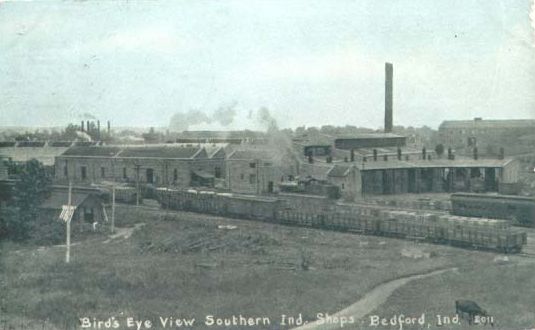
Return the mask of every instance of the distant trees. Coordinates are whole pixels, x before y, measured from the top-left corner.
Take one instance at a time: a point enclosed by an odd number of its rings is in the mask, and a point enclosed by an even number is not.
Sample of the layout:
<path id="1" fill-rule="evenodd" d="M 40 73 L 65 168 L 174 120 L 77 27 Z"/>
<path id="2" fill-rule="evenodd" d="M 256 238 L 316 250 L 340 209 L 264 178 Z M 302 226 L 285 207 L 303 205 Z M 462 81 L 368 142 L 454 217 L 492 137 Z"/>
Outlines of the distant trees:
<path id="1" fill-rule="evenodd" d="M 23 240 L 28 238 L 30 230 L 37 220 L 39 213 L 39 206 L 46 197 L 51 181 L 50 177 L 41 163 L 34 159 L 32 159 L 22 168 L 19 174 L 19 179 L 16 183 L 13 192 L 13 203 L 1 211 L 0 216 L 0 239 L 8 238 L 14 240 Z"/>

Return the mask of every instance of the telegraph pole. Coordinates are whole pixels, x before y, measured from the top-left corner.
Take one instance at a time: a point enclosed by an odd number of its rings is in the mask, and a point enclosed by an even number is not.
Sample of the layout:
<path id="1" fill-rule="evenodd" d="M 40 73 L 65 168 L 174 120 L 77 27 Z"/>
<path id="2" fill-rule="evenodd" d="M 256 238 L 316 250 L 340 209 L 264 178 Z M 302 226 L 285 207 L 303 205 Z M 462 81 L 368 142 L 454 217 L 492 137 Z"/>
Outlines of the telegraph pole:
<path id="1" fill-rule="evenodd" d="M 139 206 L 140 198 L 140 186 L 139 182 L 140 178 L 140 165 L 136 164 L 136 192 L 136 206 Z"/>
<path id="2" fill-rule="evenodd" d="M 111 224 L 111 232 L 113 235 L 115 228 L 114 229 L 115 212 L 115 183 L 114 181 L 112 188 L 112 207 Z"/>
<path id="3" fill-rule="evenodd" d="M 70 224 L 71 222 L 72 216 L 67 219 L 66 224 L 66 251 L 65 262 L 68 263 L 70 262 L 70 244 L 71 228 Z M 72 201 L 72 182 L 73 181 L 69 180 L 68 199 L 68 209 L 71 209 Z"/>

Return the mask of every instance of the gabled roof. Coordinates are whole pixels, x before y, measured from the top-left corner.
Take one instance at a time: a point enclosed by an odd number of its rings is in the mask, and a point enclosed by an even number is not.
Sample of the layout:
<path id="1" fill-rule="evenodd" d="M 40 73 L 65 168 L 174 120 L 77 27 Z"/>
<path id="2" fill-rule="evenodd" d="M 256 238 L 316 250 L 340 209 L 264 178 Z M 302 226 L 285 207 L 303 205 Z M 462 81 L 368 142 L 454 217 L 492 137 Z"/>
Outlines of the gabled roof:
<path id="1" fill-rule="evenodd" d="M 61 156 L 98 156 L 111 157 L 115 156 L 122 150 L 120 147 L 110 146 L 73 146 L 66 150 Z"/>
<path id="2" fill-rule="evenodd" d="M 25 162 L 31 159 L 36 159 L 45 165 L 53 165 L 55 157 L 60 155 L 69 149 L 66 147 L 46 147 L 10 147 L 0 148 L 0 153 L 16 162 Z"/>
<path id="3" fill-rule="evenodd" d="M 68 192 L 64 191 L 52 191 L 51 195 L 40 205 L 40 208 L 47 209 L 61 209 L 62 205 L 66 205 L 68 202 Z M 86 193 L 72 192 L 71 199 L 71 205 L 78 207 L 80 205 L 87 199 L 93 195 Z"/>
<path id="4" fill-rule="evenodd" d="M 362 139 L 374 139 L 395 138 L 405 138 L 404 136 L 392 133 L 377 132 L 377 133 L 373 132 L 375 133 L 361 133 L 352 135 L 344 136 L 338 136 L 334 139 L 337 140 L 350 140 L 357 139 L 355 140 Z"/>
<path id="5" fill-rule="evenodd" d="M 226 154 L 224 148 L 220 147 L 215 150 L 212 150 L 208 155 L 209 158 L 220 158 L 224 159 Z M 209 152 L 207 149 L 207 153 Z"/>
<path id="6" fill-rule="evenodd" d="M 144 158 L 167 158 L 180 159 L 205 158 L 207 157 L 206 152 L 204 149 L 196 147 L 184 147 L 162 146 L 157 147 L 134 147 L 124 148 L 117 157 Z"/>
<path id="7" fill-rule="evenodd" d="M 535 120 L 531 119 L 519 120 L 484 120 L 461 120 L 443 121 L 439 127 L 439 129 L 454 128 L 458 128 L 460 129 L 465 128 L 527 128 L 531 127 L 535 128 Z"/>
<path id="8" fill-rule="evenodd" d="M 271 155 L 265 151 L 261 150 L 235 150 L 229 155 L 228 159 L 239 160 L 245 160 L 262 159 L 266 159 L 271 158 Z"/>
<path id="9" fill-rule="evenodd" d="M 470 158 L 457 158 L 453 160 L 445 159 L 444 158 L 440 159 L 435 158 L 431 160 L 414 159 L 406 160 L 399 160 L 390 158 L 386 161 L 382 160 L 362 162 L 356 163 L 360 170 L 394 169 L 409 168 L 466 168 L 470 167 L 487 168 L 500 168 L 505 166 L 515 160 L 511 158 L 501 159 L 487 159 L 481 158 L 477 160 Z"/>
<path id="10" fill-rule="evenodd" d="M 335 165 L 328 171 L 327 176 L 332 177 L 343 177 L 347 176 L 350 172 L 351 167 L 349 166 L 339 165 Z"/>
<path id="11" fill-rule="evenodd" d="M 169 145 L 159 145 L 155 146 L 151 145 L 146 146 L 75 146 L 66 150 L 61 156 L 84 157 L 104 157 L 127 158 L 152 158 L 175 159 L 184 159 L 207 158 L 207 153 L 202 147 L 189 147 Z"/>

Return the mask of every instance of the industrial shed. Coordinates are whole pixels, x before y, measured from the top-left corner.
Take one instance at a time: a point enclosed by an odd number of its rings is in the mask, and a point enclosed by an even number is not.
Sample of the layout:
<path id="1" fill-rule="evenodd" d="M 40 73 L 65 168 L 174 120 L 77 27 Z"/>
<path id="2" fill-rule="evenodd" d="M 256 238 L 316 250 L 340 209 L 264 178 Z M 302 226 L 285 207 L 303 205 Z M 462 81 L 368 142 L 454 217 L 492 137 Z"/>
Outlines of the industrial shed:
<path id="1" fill-rule="evenodd" d="M 518 182 L 519 169 L 517 161 L 510 159 L 459 159 L 452 160 L 448 159 L 416 160 L 383 160 L 363 162 L 359 166 L 362 177 L 362 194 L 387 194 L 410 193 L 476 191 L 482 191 L 493 192 L 498 191 L 499 185 Z"/>
<path id="2" fill-rule="evenodd" d="M 99 197 L 95 193 L 73 191 L 71 197 L 71 205 L 76 207 L 72 220 L 73 222 L 86 223 L 90 223 L 97 222 L 101 223 L 106 220 L 106 217 L 103 204 Z M 40 217 L 49 220 L 51 219 L 60 221 L 59 216 L 62 210 L 62 206 L 68 204 L 68 191 L 64 190 L 53 190 L 48 198 L 43 201 L 40 206 L 41 212 Z"/>

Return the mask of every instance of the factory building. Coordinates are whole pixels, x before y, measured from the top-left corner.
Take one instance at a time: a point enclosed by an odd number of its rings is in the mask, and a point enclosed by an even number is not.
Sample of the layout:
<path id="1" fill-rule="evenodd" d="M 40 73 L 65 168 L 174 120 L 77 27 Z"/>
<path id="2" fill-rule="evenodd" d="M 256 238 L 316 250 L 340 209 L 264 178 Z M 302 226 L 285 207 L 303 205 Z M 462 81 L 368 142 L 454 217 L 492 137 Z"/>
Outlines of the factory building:
<path id="1" fill-rule="evenodd" d="M 298 162 L 291 154 L 286 151 L 264 148 L 244 149 L 238 149 L 229 154 L 226 161 L 227 171 L 227 187 L 230 191 L 238 193 L 255 194 L 262 194 L 279 192 L 279 184 L 296 176 L 298 172 Z"/>
<path id="2" fill-rule="evenodd" d="M 332 185 L 338 187 L 341 198 L 347 201 L 352 201 L 361 196 L 361 176 L 359 168 L 355 164 L 351 163 L 339 162 L 335 164 L 322 162 L 321 161 L 310 164 L 306 163 L 301 165 L 299 175 L 300 178 L 307 178 L 316 180 L 320 182 L 324 182 Z"/>
<path id="3" fill-rule="evenodd" d="M 406 145 L 406 137 L 391 133 L 371 133 L 369 134 L 360 134 L 355 136 L 349 137 L 342 137 L 334 139 L 335 148 L 339 149 L 348 150 L 361 148 L 394 147 L 402 147 Z"/>
<path id="4" fill-rule="evenodd" d="M 225 171 L 225 151 L 223 147 L 209 149 L 201 146 L 166 145 L 149 145 L 145 146 L 105 146 L 71 147 L 55 159 L 55 180 L 59 183 L 65 183 L 71 180 L 76 183 L 89 184 L 110 181 L 129 183 L 139 183 L 160 186 L 186 187 L 199 185 L 204 186 L 213 186 L 218 179 L 223 180 Z"/>
<path id="5" fill-rule="evenodd" d="M 519 178 L 519 165 L 517 161 L 500 156 L 489 160 L 479 157 L 478 150 L 472 148 L 470 152 L 472 157 L 456 157 L 452 149 L 448 149 L 447 157 L 438 156 L 434 150 L 419 149 L 408 147 L 406 138 L 392 133 L 393 122 L 393 64 L 385 63 L 385 123 L 384 132 L 378 133 L 358 134 L 353 136 L 328 138 L 325 134 L 308 141 L 294 141 L 295 145 L 304 151 L 300 175 L 332 183 L 340 187 L 345 198 L 350 200 L 366 195 L 465 191 L 482 192 L 512 191 Z M 511 130 L 520 129 L 516 136 L 509 138 L 512 145 L 519 134 L 534 133 L 535 124 L 521 121 L 484 121 L 477 119 L 474 123 L 460 121 L 443 123 L 441 129 L 446 147 L 466 143 L 475 143 L 482 137 L 487 141 L 491 141 L 492 127 L 500 127 L 497 133 L 502 135 L 497 141 L 508 141 L 505 135 L 511 134 Z M 347 172 L 343 169 L 354 169 Z M 341 178 L 342 173 L 346 178 Z"/>
<path id="6" fill-rule="evenodd" d="M 535 120 L 485 120 L 481 118 L 475 118 L 472 120 L 462 120 L 444 121 L 439 127 L 439 136 L 441 143 L 446 146 L 470 153 L 477 147 L 479 153 L 483 155 L 499 155 L 502 147 L 507 155 L 514 155 L 532 151 L 532 147 L 535 142 Z"/>

